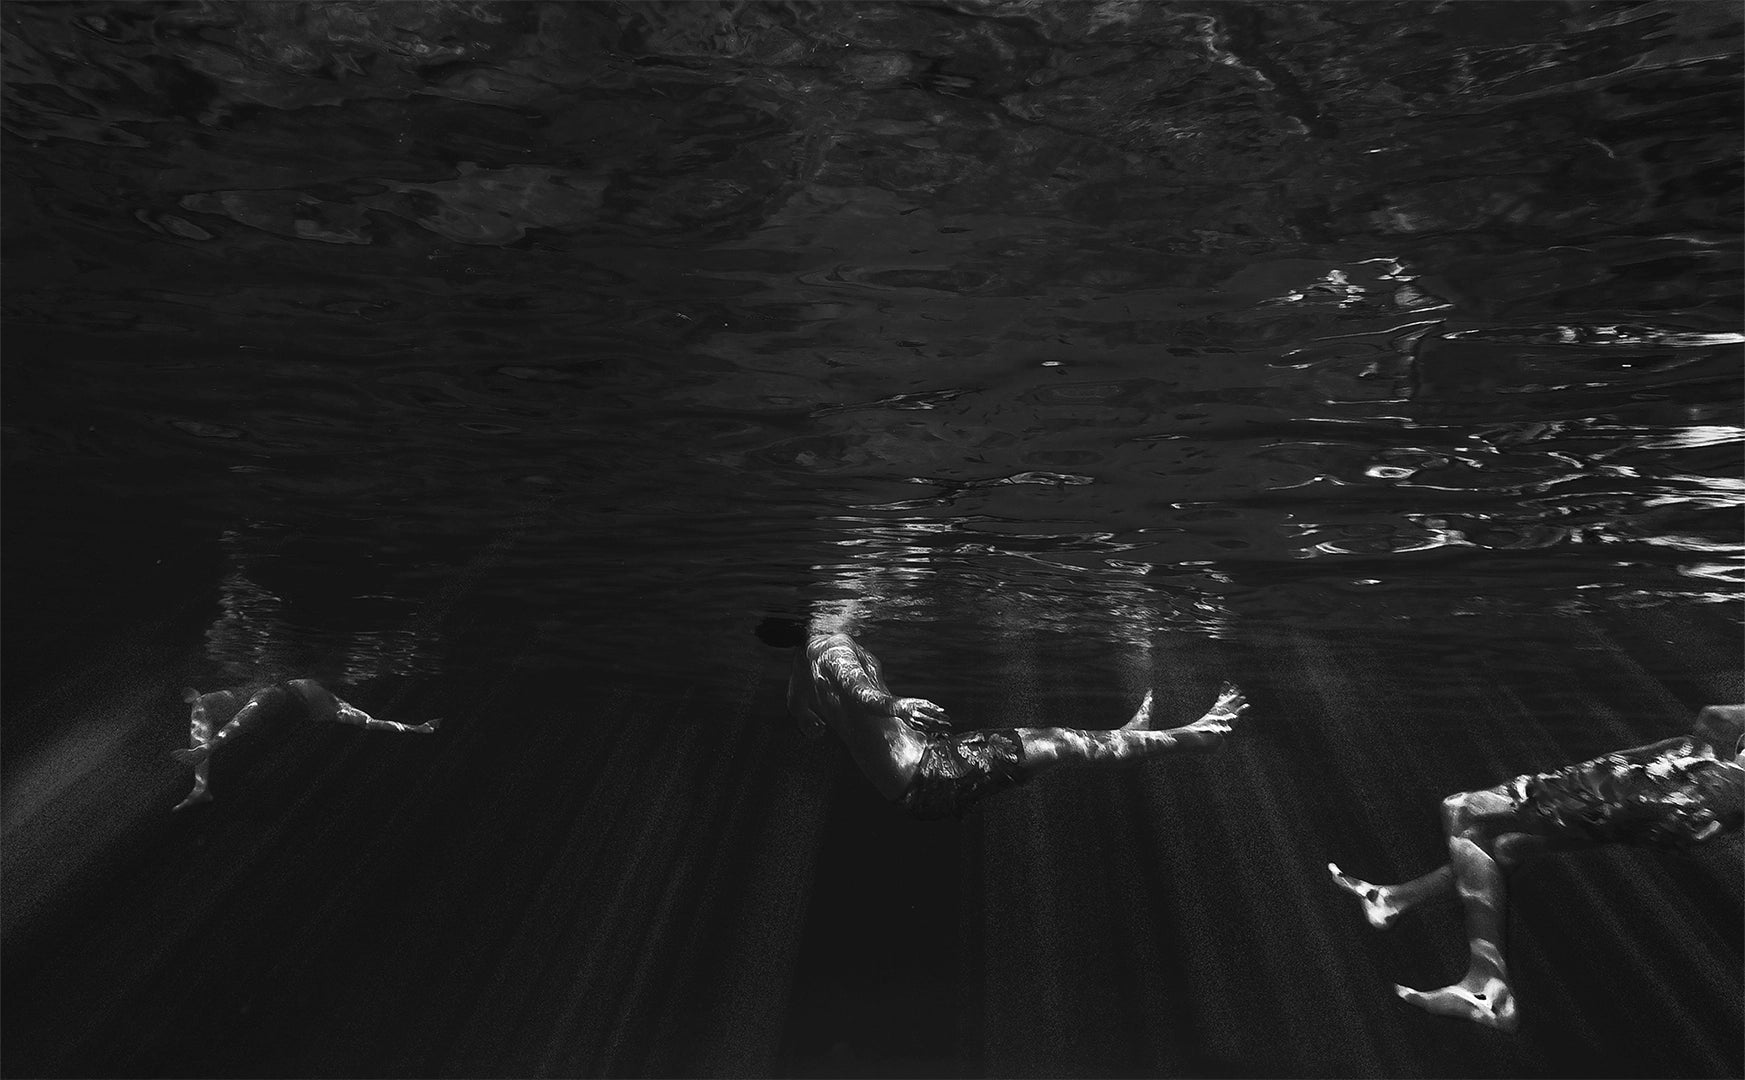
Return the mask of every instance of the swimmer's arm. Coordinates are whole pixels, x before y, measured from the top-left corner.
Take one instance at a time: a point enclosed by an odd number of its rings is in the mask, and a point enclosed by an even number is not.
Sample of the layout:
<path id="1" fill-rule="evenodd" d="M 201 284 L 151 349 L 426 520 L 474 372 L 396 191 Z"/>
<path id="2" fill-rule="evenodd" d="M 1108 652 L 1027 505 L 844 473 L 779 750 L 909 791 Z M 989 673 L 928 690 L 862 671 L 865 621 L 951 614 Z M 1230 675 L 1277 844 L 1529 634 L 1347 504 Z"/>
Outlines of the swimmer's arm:
<path id="1" fill-rule="evenodd" d="M 951 721 L 942 707 L 926 699 L 895 696 L 885 689 L 862 661 L 860 650 L 847 642 L 826 647 L 816 659 L 814 668 L 817 678 L 836 691 L 836 699 L 846 704 L 851 703 L 861 715 L 886 716 L 897 718 L 913 729 L 929 734 L 950 734 L 953 730 Z"/>
<path id="2" fill-rule="evenodd" d="M 836 692 L 836 696 L 846 702 L 852 702 L 860 711 L 883 715 L 894 715 L 897 698 L 878 686 L 852 649 L 846 645 L 835 645 L 825 650 L 814 663 L 815 676 Z"/>

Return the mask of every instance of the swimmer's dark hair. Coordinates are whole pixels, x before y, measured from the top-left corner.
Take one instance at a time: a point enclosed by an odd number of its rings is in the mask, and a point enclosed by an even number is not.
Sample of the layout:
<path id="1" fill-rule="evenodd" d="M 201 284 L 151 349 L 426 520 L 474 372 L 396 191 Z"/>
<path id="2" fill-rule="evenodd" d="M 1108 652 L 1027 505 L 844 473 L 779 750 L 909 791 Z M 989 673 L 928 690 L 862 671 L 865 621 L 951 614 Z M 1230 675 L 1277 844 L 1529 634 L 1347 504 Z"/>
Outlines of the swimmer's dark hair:
<path id="1" fill-rule="evenodd" d="M 792 648 L 804 645 L 806 638 L 805 625 L 800 619 L 789 616 L 767 616 L 757 626 L 755 632 L 761 641 L 770 646 L 781 648 Z"/>

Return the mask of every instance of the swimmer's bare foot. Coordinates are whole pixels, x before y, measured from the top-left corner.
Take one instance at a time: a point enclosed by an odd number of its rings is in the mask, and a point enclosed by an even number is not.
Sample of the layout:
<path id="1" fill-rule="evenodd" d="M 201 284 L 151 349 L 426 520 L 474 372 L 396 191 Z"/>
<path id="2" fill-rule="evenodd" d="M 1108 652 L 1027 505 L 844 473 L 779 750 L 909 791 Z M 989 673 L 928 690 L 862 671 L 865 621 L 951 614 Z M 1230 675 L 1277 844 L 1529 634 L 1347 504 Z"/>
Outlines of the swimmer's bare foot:
<path id="1" fill-rule="evenodd" d="M 1233 732 L 1236 724 L 1248 707 L 1245 697 L 1233 684 L 1224 683 L 1212 707 L 1199 719 L 1190 724 L 1168 730 L 1188 746 L 1213 751 L 1221 746 L 1224 738 Z"/>
<path id="2" fill-rule="evenodd" d="M 1235 723 L 1250 708 L 1243 693 L 1233 684 L 1226 682 L 1221 684 L 1218 697 L 1211 708 L 1196 724 L 1212 726 L 1220 726 L 1226 735 L 1233 730 Z"/>
<path id="3" fill-rule="evenodd" d="M 1232 733 L 1236 722 L 1249 707 L 1241 692 L 1231 684 L 1226 683 L 1221 686 L 1219 695 L 1212 707 L 1199 719 L 1187 725 L 1166 729 L 1165 733 L 1170 737 L 1173 744 L 1183 749 L 1210 751 L 1220 748 L 1226 736 Z"/>
<path id="4" fill-rule="evenodd" d="M 195 789 L 172 809 L 179 810 L 197 805 L 211 802 L 213 798 L 206 789 Z"/>
<path id="5" fill-rule="evenodd" d="M 1126 724 L 1122 725 L 1121 730 L 1150 730 L 1153 699 L 1153 692 L 1148 689 L 1142 702 L 1133 716 Z"/>
<path id="6" fill-rule="evenodd" d="M 211 744 L 203 744 L 195 747 L 185 748 L 172 751 L 171 756 L 179 762 L 197 765 L 209 759 L 212 751 Z"/>
<path id="7" fill-rule="evenodd" d="M 1499 975 L 1470 973 L 1462 982 L 1431 991 L 1421 991 L 1396 984 L 1395 992 L 1401 999 L 1435 1014 L 1462 1018 L 1506 1032 L 1514 1032 L 1520 1024 L 1510 985 Z"/>
<path id="8" fill-rule="evenodd" d="M 406 730 L 413 733 L 421 733 L 426 734 L 433 733 L 438 730 L 441 724 L 441 718 L 434 718 L 421 724 L 408 726 Z"/>
<path id="9" fill-rule="evenodd" d="M 1357 897 L 1361 902 L 1366 920 L 1376 929 L 1386 929 L 1392 926 L 1403 911 L 1391 902 L 1390 890 L 1344 873 L 1335 863 L 1328 863 L 1328 869 L 1334 882 L 1338 887 Z"/>

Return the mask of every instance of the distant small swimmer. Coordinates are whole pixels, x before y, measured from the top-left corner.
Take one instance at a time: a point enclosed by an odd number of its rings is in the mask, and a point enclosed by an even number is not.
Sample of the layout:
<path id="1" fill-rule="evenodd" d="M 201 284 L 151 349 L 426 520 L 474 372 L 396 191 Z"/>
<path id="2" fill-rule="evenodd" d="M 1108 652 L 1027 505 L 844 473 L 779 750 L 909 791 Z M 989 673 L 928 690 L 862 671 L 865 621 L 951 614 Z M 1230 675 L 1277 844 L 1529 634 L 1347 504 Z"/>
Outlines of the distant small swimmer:
<path id="1" fill-rule="evenodd" d="M 1667 849 L 1685 848 L 1740 829 L 1745 819 L 1745 705 L 1710 705 L 1701 710 L 1689 734 L 1609 754 L 1547 773 L 1522 775 L 1491 789 L 1453 794 L 1442 802 L 1443 824 L 1451 862 L 1410 882 L 1379 886 L 1344 873 L 1336 864 L 1327 866 L 1337 886 L 1359 898 L 1369 924 L 1382 929 L 1423 901 L 1457 893 L 1464 906 L 1470 958 L 1468 970 L 1459 982 L 1428 992 L 1396 985 L 1400 998 L 1433 1013 L 1463 1018 L 1507 1032 L 1518 1028 L 1518 1013 L 1504 955 L 1506 889 L 1503 872 L 1537 853 L 1621 843 Z"/>
<path id="2" fill-rule="evenodd" d="M 415 725 L 379 720 L 339 698 L 312 679 L 295 679 L 266 685 L 203 694 L 191 688 L 184 692 L 183 699 L 191 704 L 190 747 L 172 752 L 177 760 L 194 765 L 194 785 L 192 791 L 174 809 L 178 810 L 212 800 L 209 783 L 211 759 L 219 747 L 244 732 L 278 721 L 330 722 L 404 733 L 427 734 L 437 731 L 441 720 L 435 719 Z"/>
<path id="3" fill-rule="evenodd" d="M 896 697 L 884 682 L 880 661 L 846 633 L 828 633 L 806 639 L 795 661 L 789 685 L 789 711 L 809 730 L 834 732 L 876 789 L 919 819 L 960 816 L 971 803 L 1054 768 L 1073 766 L 1114 767 L 1177 752 L 1212 752 L 1220 747 L 1248 706 L 1240 691 L 1226 683 L 1209 710 L 1195 722 L 1166 730 L 1152 727 L 1152 694 L 1148 691 L 1134 716 L 1118 729 L 1107 730 L 1054 727 L 1017 727 L 957 732 L 941 706 L 922 698 Z"/>

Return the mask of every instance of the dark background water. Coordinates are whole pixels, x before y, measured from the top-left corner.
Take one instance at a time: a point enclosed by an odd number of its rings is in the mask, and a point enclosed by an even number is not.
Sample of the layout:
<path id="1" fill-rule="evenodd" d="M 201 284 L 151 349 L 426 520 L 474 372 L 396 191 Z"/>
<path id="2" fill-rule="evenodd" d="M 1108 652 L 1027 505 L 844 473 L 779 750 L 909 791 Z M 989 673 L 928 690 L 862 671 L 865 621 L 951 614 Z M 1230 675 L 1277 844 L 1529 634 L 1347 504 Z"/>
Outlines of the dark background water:
<path id="1" fill-rule="evenodd" d="M 1373 938 L 1320 877 L 1328 858 L 1382 880 L 1433 866 L 1441 796 L 1678 731 L 1701 703 L 1741 698 L 1740 24 L 1736 3 L 959 3 L 936 4 L 6 4 L 4 8 L 4 1049 L 7 1075 L 799 1074 L 1740 1075 L 1742 1050 L 1739 847 L 1723 843 L 1687 860 L 1612 851 L 1562 859 L 1518 876 L 1513 934 L 1526 1028 L 1512 1040 L 1400 1007 L 1387 984 L 1437 985 L 1458 970 L 1458 919 L 1444 910 Z M 1115 723 L 1150 684 L 1184 720 L 1229 676 L 1256 700 L 1251 734 L 1217 761 L 1049 779 L 947 824 L 910 824 L 874 798 L 831 745 L 798 743 L 780 714 L 786 659 L 749 632 L 766 612 L 850 615 L 901 691 L 940 699 L 962 723 Z M 215 806 L 172 818 L 185 777 L 165 756 L 186 737 L 179 691 L 308 673 L 379 714 L 449 723 L 417 744 L 320 729 L 239 750 L 215 769 Z"/>

